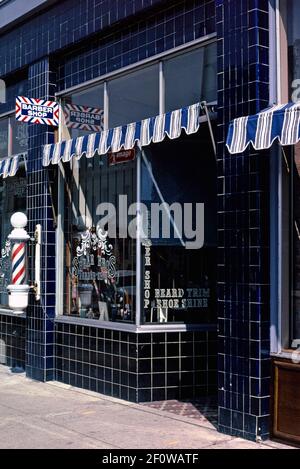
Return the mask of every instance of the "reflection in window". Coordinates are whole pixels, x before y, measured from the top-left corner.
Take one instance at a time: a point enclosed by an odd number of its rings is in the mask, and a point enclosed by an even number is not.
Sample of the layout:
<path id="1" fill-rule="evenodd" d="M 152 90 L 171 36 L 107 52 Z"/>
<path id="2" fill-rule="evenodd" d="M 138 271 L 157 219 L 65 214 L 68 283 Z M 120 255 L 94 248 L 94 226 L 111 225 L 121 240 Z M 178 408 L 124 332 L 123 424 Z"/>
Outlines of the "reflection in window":
<path id="1" fill-rule="evenodd" d="M 216 81 L 217 77 L 216 60 L 216 44 L 211 44 L 207 46 L 199 48 L 193 51 L 179 55 L 164 62 L 165 87 L 166 105 L 166 112 L 185 107 L 204 100 L 208 102 L 216 101 L 217 95 L 217 86 Z"/>
<path id="2" fill-rule="evenodd" d="M 8 299 L 6 287 L 11 283 L 11 268 L 10 253 L 5 251 L 5 248 L 8 234 L 11 232 L 10 218 L 16 211 L 20 211 L 26 214 L 26 181 L 25 170 L 24 168 L 20 168 L 16 177 L 10 177 L 6 179 L 1 178 L 0 183 L 0 246 L 2 251 L 0 258 L 0 304 L 4 306 L 8 306 Z"/>
<path id="3" fill-rule="evenodd" d="M 126 206 L 136 201 L 136 164 L 134 160 L 112 166 L 109 156 L 101 157 L 95 156 L 92 160 L 82 159 L 74 162 L 73 167 L 69 174 L 66 189 L 66 238 L 65 253 L 66 265 L 65 314 L 103 321 L 135 322 L 135 272 L 136 268 L 135 259 L 135 239 L 115 237 L 107 228 L 113 225 L 119 235 L 120 224 L 119 195 L 126 196 Z M 116 217 L 110 212 L 111 218 L 103 225 L 98 224 L 105 214 L 101 212 L 101 203 L 114 204 Z"/>
<path id="4" fill-rule="evenodd" d="M 65 98 L 64 101 L 67 104 L 72 104 L 76 106 L 81 106 L 99 109 L 100 110 L 104 110 L 104 84 L 101 84 L 82 91 Z M 63 133 L 63 139 L 76 138 L 80 136 L 87 135 L 93 132 L 93 129 L 88 130 L 84 130 L 68 126 L 64 126 Z M 99 121 L 95 121 L 95 124 L 99 124 Z M 103 117 L 101 123 L 103 126 Z M 92 122 L 91 120 L 88 122 Z"/>
<path id="5" fill-rule="evenodd" d="M 8 118 L 6 118 L 0 120 L 0 158 L 4 158 L 8 156 L 9 147 L 8 146 L 8 128 L 9 122 Z"/>
<path id="6" fill-rule="evenodd" d="M 108 85 L 109 87 L 109 127 L 112 128 L 134 122 L 157 115 L 159 112 L 159 68 L 157 64 L 149 67 L 136 71 L 127 75 L 110 81 Z"/>
<path id="7" fill-rule="evenodd" d="M 208 135 L 201 133 L 196 137 L 182 137 L 177 141 L 153 145 L 145 151 L 142 166 L 142 195 L 141 200 L 151 212 L 154 204 L 169 203 L 170 210 L 161 210 L 160 215 L 151 216 L 151 228 L 160 216 L 160 226 L 156 233 L 150 232 L 148 237 L 142 244 L 144 298 L 144 322 L 161 322 L 206 323 L 215 321 L 216 273 L 216 167 L 214 158 L 210 151 Z M 185 249 L 185 243 L 193 240 L 186 228 L 190 225 L 193 231 L 200 233 L 204 224 L 204 246 L 200 249 Z M 196 216 L 196 203 L 204 205 L 204 219 Z M 185 203 L 193 207 L 193 212 L 187 213 Z M 169 222 L 170 236 L 162 224 Z M 204 148 L 207 150 L 199 154 L 199 148 Z"/>

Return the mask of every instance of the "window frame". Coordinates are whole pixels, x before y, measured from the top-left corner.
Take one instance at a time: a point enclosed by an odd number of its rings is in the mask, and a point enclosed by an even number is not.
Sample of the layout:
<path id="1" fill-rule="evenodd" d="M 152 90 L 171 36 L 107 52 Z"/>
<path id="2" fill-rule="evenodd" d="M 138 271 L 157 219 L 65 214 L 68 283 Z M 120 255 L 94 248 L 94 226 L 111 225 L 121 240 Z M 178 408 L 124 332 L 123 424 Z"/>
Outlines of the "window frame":
<path id="1" fill-rule="evenodd" d="M 58 322 L 77 324 L 106 329 L 129 331 L 138 333 L 151 332 L 161 332 L 172 331 L 176 332 L 197 330 L 198 331 L 217 331 L 217 324 L 174 324 L 170 323 L 158 324 L 141 324 L 142 304 L 142 279 L 141 275 L 142 271 L 142 261 L 141 257 L 142 247 L 141 234 L 139 231 L 136 241 L 136 315 L 135 324 L 123 324 L 120 322 L 101 322 L 97 320 L 65 316 L 64 313 L 64 293 L 63 295 L 64 275 L 63 256 L 56 256 L 56 276 L 57 288 L 55 312 L 56 320 Z M 117 78 L 142 69 L 157 63 L 159 67 L 159 114 L 165 113 L 165 90 L 164 61 L 191 51 L 213 44 L 217 44 L 216 33 L 212 33 L 204 37 L 131 65 L 79 85 L 62 90 L 55 95 L 57 100 L 61 103 L 65 97 L 88 89 L 104 83 L 104 130 L 108 130 L 108 118 L 109 106 L 108 83 L 110 79 Z M 65 243 L 64 224 L 64 188 L 65 174 L 63 163 L 59 161 L 58 168 L 58 214 L 56 236 L 56 246 L 57 252 L 62 252 Z M 136 157 L 137 161 L 136 178 L 137 176 L 137 204 L 141 203 L 141 152 L 137 151 Z M 57 142 L 63 141 L 63 130 L 62 113 L 60 113 L 60 123 L 57 135 Z M 217 105 L 217 100 L 206 104 L 213 106 Z M 203 120 L 208 120 L 204 116 Z"/>

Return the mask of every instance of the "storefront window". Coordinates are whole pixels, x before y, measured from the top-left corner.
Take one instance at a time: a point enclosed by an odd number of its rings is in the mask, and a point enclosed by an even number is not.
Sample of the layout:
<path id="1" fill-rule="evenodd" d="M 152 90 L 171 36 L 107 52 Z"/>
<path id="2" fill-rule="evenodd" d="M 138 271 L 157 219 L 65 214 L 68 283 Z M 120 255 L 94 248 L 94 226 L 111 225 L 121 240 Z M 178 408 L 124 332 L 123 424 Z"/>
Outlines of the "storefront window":
<path id="1" fill-rule="evenodd" d="M 11 254 L 8 248 L 7 241 L 8 234 L 11 232 L 10 218 L 16 211 L 20 211 L 26 214 L 26 182 L 25 167 L 19 169 L 18 173 L 16 177 L 10 177 L 6 179 L 0 179 L 0 244 L 1 248 L 0 265 L 0 305 L 4 306 L 8 306 L 8 299 L 6 287 L 11 283 L 11 265 L 10 256 Z"/>
<path id="2" fill-rule="evenodd" d="M 124 163 L 115 164 L 112 154 L 102 157 L 96 156 L 91 160 L 83 158 L 79 161 L 75 161 L 67 179 L 66 192 L 66 224 L 65 228 L 67 235 L 65 250 L 65 257 L 66 261 L 65 270 L 66 285 L 65 292 L 65 314 L 103 321 L 135 322 L 136 248 L 135 240 L 126 236 L 126 226 L 122 226 L 122 214 L 127 211 L 128 206 L 136 202 L 136 161 L 133 153 L 129 160 Z M 125 235 L 120 235 L 120 231 L 125 228 Z"/>
<path id="3" fill-rule="evenodd" d="M 217 251 L 216 228 L 216 163 L 212 150 L 210 134 L 205 126 L 198 133 L 189 137 L 183 132 L 181 137 L 173 141 L 166 139 L 163 143 L 150 145 L 141 151 L 137 149 L 101 156 L 74 158 L 66 169 L 65 188 L 65 228 L 64 314 L 95 320 L 146 324 L 175 323 L 203 324 L 216 322 L 216 255 Z M 114 78 L 108 78 L 105 83 L 63 98 L 65 104 L 103 109 L 106 125 L 112 128 L 158 115 L 162 106 L 166 104 L 166 112 L 197 103 L 203 98 L 212 103 L 216 98 L 216 44 L 210 44 L 135 70 Z M 63 139 L 86 134 L 94 131 L 72 126 L 64 125 Z M 146 233 L 144 224 L 147 218 L 148 223 Z"/>
<path id="4" fill-rule="evenodd" d="M 142 192 L 141 201 L 147 207 L 151 225 L 148 223 L 149 235 L 142 248 L 144 295 L 144 323 L 176 322 L 181 323 L 207 323 L 215 321 L 216 277 L 216 164 L 213 156 L 199 134 L 195 137 L 183 137 L 173 142 L 169 141 L 159 145 L 154 145 L 144 151 L 142 163 Z M 206 148 L 206 152 L 201 152 L 201 148 Z"/>
<path id="5" fill-rule="evenodd" d="M 193 104 L 200 101 L 214 102 L 217 98 L 217 93 L 216 44 L 209 45 L 184 54 L 179 55 L 164 62 L 165 87 L 166 105 L 166 112 Z"/>
<path id="6" fill-rule="evenodd" d="M 110 81 L 109 84 L 109 127 L 112 128 L 154 116 L 159 115 L 159 69 L 158 65 L 153 65 Z"/>
<path id="7" fill-rule="evenodd" d="M 289 74 L 290 94 L 291 96 L 295 92 L 294 96 L 298 101 L 300 98 L 299 86 L 300 80 L 300 32 L 299 27 L 298 20 L 300 13 L 300 4 L 298 0 L 292 0 L 281 2 L 281 9 L 284 21 L 286 21 L 287 32 L 288 50 L 288 63 L 289 61 L 288 70 Z"/>
<path id="8" fill-rule="evenodd" d="M 14 115 L 11 115 L 0 120 L 0 159 L 19 154 L 27 152 L 28 148 L 28 124 L 16 121 Z"/>
<path id="9" fill-rule="evenodd" d="M 216 319 L 216 256 L 217 250 L 216 227 L 216 163 L 209 145 L 208 129 L 202 129 L 198 134 L 191 136 L 182 135 L 180 139 L 151 145 L 139 154 L 132 151 L 74 161 L 68 171 L 65 195 L 65 279 L 64 310 L 65 314 L 93 320 L 136 323 L 137 299 L 141 298 L 141 322 L 145 324 L 174 323 L 214 323 Z M 140 203 L 138 204 L 137 182 L 140 178 Z M 138 231 L 138 212 L 141 217 L 141 225 Z M 137 269 L 137 259 L 141 259 L 141 269 Z M 136 291 L 137 279 L 141 291 Z M 138 157 L 141 164 L 137 165 Z"/>
<path id="10" fill-rule="evenodd" d="M 299 151 L 296 151 L 295 158 L 292 164 L 291 184 L 292 194 L 291 206 L 293 213 L 291 230 L 292 234 L 291 239 L 291 244 L 292 248 L 291 251 L 293 263 L 292 264 L 292 297 L 291 299 L 293 316 L 292 325 L 292 339 L 296 339 L 300 340 L 300 264 L 299 260 L 300 256 L 300 155 Z"/>

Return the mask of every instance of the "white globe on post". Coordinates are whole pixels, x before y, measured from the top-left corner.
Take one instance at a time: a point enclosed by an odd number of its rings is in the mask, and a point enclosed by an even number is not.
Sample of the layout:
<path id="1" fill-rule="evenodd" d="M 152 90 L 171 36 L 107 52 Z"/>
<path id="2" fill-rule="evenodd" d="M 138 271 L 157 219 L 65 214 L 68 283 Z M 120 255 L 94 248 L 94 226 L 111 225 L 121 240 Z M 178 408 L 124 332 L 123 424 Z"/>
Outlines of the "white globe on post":
<path id="1" fill-rule="evenodd" d="M 25 228 L 28 222 L 28 218 L 27 217 L 24 213 L 20 212 L 17 212 L 12 215 L 10 220 L 11 222 L 12 227 L 14 228 L 11 233 L 8 237 L 11 241 L 28 241 L 30 237 L 27 232 L 24 228 Z"/>

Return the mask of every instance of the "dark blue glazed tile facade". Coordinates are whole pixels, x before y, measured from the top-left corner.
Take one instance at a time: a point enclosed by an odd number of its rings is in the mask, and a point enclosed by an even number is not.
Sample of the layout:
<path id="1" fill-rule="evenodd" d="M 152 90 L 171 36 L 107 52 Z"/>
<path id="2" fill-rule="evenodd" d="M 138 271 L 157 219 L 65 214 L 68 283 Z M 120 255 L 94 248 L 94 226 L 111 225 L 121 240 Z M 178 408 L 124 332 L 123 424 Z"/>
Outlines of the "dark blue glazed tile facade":
<path id="1" fill-rule="evenodd" d="M 36 223 L 42 223 L 44 240 L 42 256 L 42 299 L 39 305 L 31 297 L 26 322 L 26 371 L 28 376 L 41 380 L 54 379 L 135 402 L 190 397 L 209 393 L 216 389 L 216 369 L 218 371 L 219 409 L 219 431 L 254 440 L 258 437 L 267 438 L 269 429 L 269 387 L 270 383 L 269 340 L 270 313 L 269 308 L 269 235 L 264 222 L 269 219 L 269 154 L 246 151 L 243 155 L 231 157 L 224 148 L 229 121 L 235 117 L 254 113 L 267 106 L 269 85 L 268 0 L 263 0 L 78 0 L 63 0 L 47 11 L 17 27 L 0 38 L 0 76 L 8 79 L 8 103 L 0 108 L 1 113 L 13 108 L 16 94 L 27 94 L 32 97 L 53 98 L 55 92 L 97 77 L 217 31 L 218 57 L 218 252 L 218 316 L 219 320 L 218 359 L 216 364 L 216 332 L 152 334 L 132 334 L 55 321 L 55 227 L 49 187 L 49 171 L 41 168 L 42 144 L 53 142 L 53 131 L 47 127 L 29 126 L 28 197 L 29 232 L 32 236 Z M 8 344 L 12 336 L 6 317 L 0 316 L 1 335 Z M 19 347 L 21 362 L 25 347 L 24 340 Z M 31 279 L 33 257 L 31 253 Z"/>
<path id="2" fill-rule="evenodd" d="M 114 397 L 136 402 L 158 401 L 169 399 L 179 399 L 196 398 L 200 396 L 212 395 L 216 391 L 217 367 L 215 352 L 217 345 L 217 336 L 216 331 L 169 333 L 148 333 L 138 334 L 84 326 L 77 324 L 66 324 L 59 322 L 56 326 L 56 380 L 75 386 L 84 388 Z"/>
<path id="3" fill-rule="evenodd" d="M 54 379 L 54 349 L 55 285 L 53 278 L 55 270 L 55 230 L 51 197 L 50 198 L 49 175 L 42 167 L 42 145 L 53 142 L 53 133 L 48 126 L 29 125 L 29 131 L 27 175 L 28 183 L 27 208 L 29 223 L 29 233 L 33 236 L 36 224 L 42 224 L 42 248 L 41 261 L 42 269 L 41 273 L 42 277 L 41 287 L 42 295 L 40 303 L 36 302 L 32 296 L 27 312 L 27 334 L 26 371 L 27 375 L 35 379 L 44 380 Z M 30 66 L 29 70 L 28 91 L 30 96 L 38 96 L 44 99 L 53 99 L 55 91 L 53 72 L 47 58 Z M 31 255 L 29 274 L 30 278 L 34 278 L 32 250 Z M 52 234 L 52 243 L 48 240 Z"/>
<path id="4" fill-rule="evenodd" d="M 162 3 L 162 0 L 80 0 L 76 2 L 69 0 L 58 3 L 45 12 L 37 16 L 5 35 L 5 41 L 1 41 L 0 50 L 0 77 L 12 72 L 38 60 L 43 57 L 54 53 L 58 50 L 71 45 L 83 39 L 87 36 L 101 31 L 126 18 L 154 5 Z"/>
<path id="5" fill-rule="evenodd" d="M 254 440 L 258 437 L 268 438 L 268 430 L 270 383 L 270 354 L 269 267 L 269 234 L 266 222 L 269 217 L 269 152 L 252 153 L 248 150 L 241 155 L 230 156 L 224 146 L 229 122 L 236 117 L 255 113 L 268 106 L 269 73 L 268 62 L 268 1 L 221 0 L 216 2 L 218 45 L 218 194 L 219 229 L 218 284 L 219 350 L 218 366 L 219 376 L 219 430 L 225 433 Z"/>
<path id="6" fill-rule="evenodd" d="M 160 8 L 159 12 L 134 20 L 130 24 L 126 24 L 114 32 L 110 32 L 102 38 L 93 40 L 89 45 L 72 51 L 60 58 L 58 69 L 58 85 L 60 90 L 79 84 L 83 82 L 109 73 L 121 68 L 138 62 L 200 38 L 206 35 L 215 33 L 215 6 L 214 1 L 210 0 L 197 1 L 193 0 L 183 0 L 175 2 L 168 2 Z"/>
<path id="7" fill-rule="evenodd" d="M 21 317 L 13 317 L 10 315 L 0 314 L 0 364 L 6 365 L 14 369 L 16 368 L 25 370 L 25 357 L 26 329 L 25 318 Z"/>

